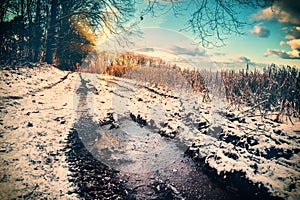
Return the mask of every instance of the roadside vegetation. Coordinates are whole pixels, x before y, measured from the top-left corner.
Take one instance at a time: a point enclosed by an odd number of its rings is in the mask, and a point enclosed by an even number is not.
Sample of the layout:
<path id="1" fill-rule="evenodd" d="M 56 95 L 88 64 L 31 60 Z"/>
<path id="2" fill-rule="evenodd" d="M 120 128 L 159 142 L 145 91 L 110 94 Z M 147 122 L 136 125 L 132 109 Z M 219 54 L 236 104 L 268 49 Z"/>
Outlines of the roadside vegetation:
<path id="1" fill-rule="evenodd" d="M 249 70 L 247 65 L 243 70 L 221 70 L 217 71 L 201 70 L 193 70 L 181 69 L 180 67 L 168 64 L 161 59 L 144 56 L 137 54 L 127 53 L 116 58 L 110 65 L 106 67 L 104 73 L 119 77 L 123 76 L 141 81 L 171 86 L 174 88 L 183 87 L 187 84 L 196 92 L 201 93 L 203 102 L 211 101 L 215 98 L 223 97 L 227 99 L 228 103 L 240 111 L 243 106 L 249 108 L 241 114 L 244 116 L 249 116 L 258 115 L 272 119 L 274 121 L 279 122 L 288 121 L 292 123 L 294 118 L 300 118 L 300 70 L 294 67 L 286 66 L 279 67 L 274 64 L 262 69 Z"/>

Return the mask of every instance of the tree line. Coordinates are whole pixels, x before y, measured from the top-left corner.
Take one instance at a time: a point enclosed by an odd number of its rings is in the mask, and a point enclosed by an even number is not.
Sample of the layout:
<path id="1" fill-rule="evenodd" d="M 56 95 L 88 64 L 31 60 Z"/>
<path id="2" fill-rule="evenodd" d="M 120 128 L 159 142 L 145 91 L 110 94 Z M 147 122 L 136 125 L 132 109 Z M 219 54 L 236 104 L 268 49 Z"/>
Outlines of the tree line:
<path id="1" fill-rule="evenodd" d="M 18 61 L 25 61 L 36 62 L 41 61 L 67 68 L 81 62 L 86 55 L 93 50 L 96 43 L 96 39 L 98 34 L 112 33 L 117 34 L 125 31 L 139 23 L 138 20 L 130 25 L 129 20 L 140 14 L 140 22 L 149 14 L 153 16 L 159 16 L 171 11 L 176 18 L 185 10 L 191 10 L 190 18 L 187 22 L 187 27 L 181 27 L 192 32 L 202 46 L 218 46 L 224 44 L 224 39 L 233 33 L 242 34 L 243 27 L 247 24 L 239 15 L 236 11 L 236 7 L 249 8 L 264 8 L 273 5 L 274 0 L 241 0 L 237 1 L 217 0 L 212 1 L 204 0 L 196 0 L 186 5 L 181 1 L 165 1 L 159 0 L 145 1 L 145 8 L 138 14 L 135 7 L 140 2 L 133 0 L 0 0 L 0 64 L 11 64 Z M 214 42 L 216 38 L 217 43 Z"/>
<path id="2" fill-rule="evenodd" d="M 72 68 L 78 62 L 80 63 L 85 56 L 92 50 L 96 44 L 96 38 L 98 34 L 113 33 L 124 32 L 126 28 L 125 24 L 133 14 L 134 10 L 134 5 L 132 0 L 1 0 L 0 5 L 0 64 L 7 64 L 22 61 L 38 62 L 40 61 L 58 65 L 62 68 Z"/>

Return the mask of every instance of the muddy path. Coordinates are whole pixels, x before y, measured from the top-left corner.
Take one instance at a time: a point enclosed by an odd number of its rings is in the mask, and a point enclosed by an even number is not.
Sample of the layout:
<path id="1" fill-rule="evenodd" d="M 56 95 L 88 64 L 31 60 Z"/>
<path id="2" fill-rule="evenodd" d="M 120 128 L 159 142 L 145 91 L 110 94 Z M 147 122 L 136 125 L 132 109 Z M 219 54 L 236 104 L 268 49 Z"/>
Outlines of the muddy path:
<path id="1" fill-rule="evenodd" d="M 204 173 L 201 166 L 193 161 L 185 152 L 188 147 L 177 138 L 164 137 L 157 133 L 156 127 L 146 125 L 141 117 L 133 115 L 126 106 L 115 107 L 111 113 L 107 113 L 107 118 L 95 122 L 91 108 L 90 93 L 97 93 L 97 86 L 93 85 L 93 81 L 86 77 L 80 74 L 78 78 L 76 94 L 74 98 L 78 102 L 76 111 L 77 119 L 69 138 L 68 162 L 71 163 L 74 178 L 72 180 L 78 189 L 72 192 L 79 194 L 81 197 L 98 199 L 110 196 L 125 199 L 238 199 L 238 195 L 227 190 L 215 180 Z M 132 93 L 133 89 L 129 87 L 122 87 L 122 93 L 118 95 L 114 95 L 113 102 L 124 105 L 130 100 L 130 97 L 125 95 Z M 107 81 L 109 87 L 115 86 L 117 83 Z M 109 190 L 111 186 L 114 190 Z M 114 113 L 118 113 L 117 117 Z"/>
<path id="2" fill-rule="evenodd" d="M 226 104 L 221 102 L 213 102 L 205 103 L 190 92 L 182 93 L 175 93 L 159 85 L 138 83 L 130 79 L 93 74 L 64 72 L 47 65 L 37 68 L 22 68 L 12 71 L 2 70 L 0 76 L 2 82 L 1 88 L 0 151 L 1 155 L 0 192 L 0 199 L 39 198 L 62 199 L 273 199 L 299 199 L 299 143 L 299 121 L 295 121 L 296 125 L 280 124 L 267 118 L 260 118 L 258 110 L 250 110 L 246 107 L 239 110 L 225 108 Z"/>

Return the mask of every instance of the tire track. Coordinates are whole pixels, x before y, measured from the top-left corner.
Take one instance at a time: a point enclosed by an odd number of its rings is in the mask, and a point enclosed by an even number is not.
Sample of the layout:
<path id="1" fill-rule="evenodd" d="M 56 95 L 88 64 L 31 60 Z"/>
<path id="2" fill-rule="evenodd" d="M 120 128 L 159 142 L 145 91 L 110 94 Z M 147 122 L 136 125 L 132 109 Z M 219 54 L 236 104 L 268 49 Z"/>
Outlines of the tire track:
<path id="1" fill-rule="evenodd" d="M 114 113 L 105 121 L 103 121 L 99 124 L 94 122 L 90 113 L 87 96 L 91 92 L 95 89 L 90 80 L 85 80 L 80 74 L 80 83 L 77 90 L 78 100 L 78 116 L 74 128 L 75 132 L 71 132 L 73 139 L 70 138 L 70 142 L 71 154 L 68 155 L 69 161 L 75 170 L 74 177 L 80 177 L 74 180 L 78 187 L 77 193 L 82 196 L 87 195 L 95 195 L 95 184 L 98 180 L 98 178 L 103 179 L 103 173 L 109 172 L 112 182 L 108 182 L 117 185 L 115 194 L 110 193 L 110 195 L 119 195 L 124 199 L 217 199 L 224 200 L 237 198 L 235 195 L 228 192 L 209 177 L 202 172 L 201 166 L 196 165 L 189 157 L 184 155 L 184 150 L 179 148 L 175 139 L 166 138 L 161 136 L 146 126 L 141 126 L 130 117 L 130 111 L 123 106 L 112 111 L 119 115 L 118 119 L 114 118 Z M 144 160 L 134 160 L 133 164 L 126 167 L 127 163 L 121 163 L 118 168 L 119 172 L 115 171 L 108 167 L 103 170 L 98 170 L 97 166 L 105 166 L 105 164 L 99 160 L 99 152 L 103 156 L 107 155 L 106 161 L 110 161 L 113 152 L 122 150 L 126 151 L 122 154 L 115 155 L 113 157 L 126 155 L 129 159 L 135 159 L 137 154 L 149 151 L 153 157 L 148 154 L 143 155 Z M 113 101 L 121 105 L 125 105 L 129 98 L 124 98 L 122 94 L 115 96 Z M 93 198 L 99 197 L 108 189 L 104 186 Z M 168 153 L 162 157 L 168 163 L 160 162 L 154 162 L 164 153 Z M 134 91 L 128 90 L 124 91 L 125 86 L 122 84 L 122 92 L 129 96 Z M 127 88 L 138 87 L 129 83 L 125 83 L 131 85 Z M 108 81 L 111 84 L 121 84 L 121 82 L 115 83 Z M 85 163 L 90 166 L 86 171 Z M 143 172 L 138 170 L 151 168 Z M 157 148 L 157 153 L 151 152 Z M 161 145 L 165 147 L 162 149 L 158 148 Z M 77 157 L 85 161 L 78 161 Z M 151 160 L 155 165 L 151 166 Z M 83 151 L 87 152 L 82 155 Z M 125 182 L 120 181 L 122 178 Z"/>

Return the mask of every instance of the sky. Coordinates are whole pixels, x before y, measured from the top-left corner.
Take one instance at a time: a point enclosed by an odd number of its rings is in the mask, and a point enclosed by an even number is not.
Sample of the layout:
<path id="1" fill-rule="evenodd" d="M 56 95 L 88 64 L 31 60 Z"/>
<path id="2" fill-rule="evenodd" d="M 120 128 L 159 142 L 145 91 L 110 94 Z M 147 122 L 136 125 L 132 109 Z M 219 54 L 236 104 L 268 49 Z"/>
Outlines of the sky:
<path id="1" fill-rule="evenodd" d="M 167 0 L 156 0 L 161 3 L 160 6 L 154 5 L 154 16 L 152 12 L 144 12 L 147 5 L 153 1 L 137 1 L 136 6 L 136 13 L 130 23 L 135 23 L 137 22 L 140 34 L 125 35 L 132 44 L 125 46 L 123 50 L 129 50 L 134 51 L 152 56 L 161 57 L 167 61 L 181 66 L 184 68 L 191 66 L 195 68 L 203 68 L 203 66 L 207 66 L 215 68 L 245 68 L 247 64 L 252 68 L 260 68 L 271 65 L 273 63 L 277 65 L 285 65 L 300 67 L 300 1 L 296 0 L 275 1 L 274 5 L 261 8 L 256 8 L 244 6 L 238 6 L 232 5 L 231 8 L 236 12 L 235 16 L 248 23 L 242 30 L 245 34 L 233 34 L 225 35 L 224 45 L 220 47 L 214 47 L 210 45 L 203 47 L 199 39 L 192 31 L 185 28 L 195 10 L 199 9 L 203 0 L 185 1 L 177 0 L 178 3 L 172 4 Z M 206 37 L 212 42 L 218 42 L 215 32 L 211 37 Z M 111 48 L 112 44 L 108 43 L 103 45 L 104 49 Z M 210 0 L 210 7 L 215 8 L 214 0 Z M 119 45 L 116 49 L 120 49 Z"/>

